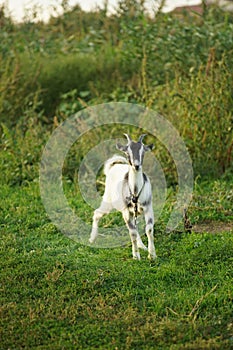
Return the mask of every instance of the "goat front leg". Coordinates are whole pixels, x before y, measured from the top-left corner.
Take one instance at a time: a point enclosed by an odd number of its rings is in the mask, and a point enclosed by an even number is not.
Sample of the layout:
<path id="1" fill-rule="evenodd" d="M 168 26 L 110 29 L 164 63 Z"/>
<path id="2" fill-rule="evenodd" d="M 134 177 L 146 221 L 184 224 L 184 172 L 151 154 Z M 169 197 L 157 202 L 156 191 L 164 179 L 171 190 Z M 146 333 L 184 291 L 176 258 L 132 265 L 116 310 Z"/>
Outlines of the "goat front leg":
<path id="1" fill-rule="evenodd" d="M 146 233 L 148 240 L 148 257 L 151 261 L 152 260 L 156 259 L 156 253 L 154 245 L 154 217 L 152 205 L 150 205 L 145 211 L 146 232 Z"/>
<path id="2" fill-rule="evenodd" d="M 94 211 L 93 219 L 92 228 L 91 234 L 89 240 L 90 243 L 94 243 L 98 235 L 98 224 L 103 215 L 108 214 L 112 209 L 112 208 L 111 204 L 103 201 L 100 206 L 99 208 Z"/>
<path id="3" fill-rule="evenodd" d="M 133 259 L 138 260 L 140 260 L 140 256 L 138 244 L 138 237 L 139 235 L 134 221 L 134 217 L 131 215 L 130 214 L 128 210 L 125 210 L 122 214 L 127 227 L 129 231 L 130 236 L 132 245 L 132 251 Z"/>

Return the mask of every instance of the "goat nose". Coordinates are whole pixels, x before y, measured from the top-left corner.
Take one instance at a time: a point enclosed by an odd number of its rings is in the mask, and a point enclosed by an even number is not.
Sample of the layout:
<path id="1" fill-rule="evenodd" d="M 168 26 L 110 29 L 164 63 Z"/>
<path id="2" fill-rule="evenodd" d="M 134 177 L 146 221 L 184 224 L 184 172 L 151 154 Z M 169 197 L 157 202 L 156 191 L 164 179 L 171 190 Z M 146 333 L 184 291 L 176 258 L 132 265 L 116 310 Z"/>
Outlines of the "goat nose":
<path id="1" fill-rule="evenodd" d="M 139 169 L 139 165 L 135 165 L 135 170 L 138 171 Z"/>

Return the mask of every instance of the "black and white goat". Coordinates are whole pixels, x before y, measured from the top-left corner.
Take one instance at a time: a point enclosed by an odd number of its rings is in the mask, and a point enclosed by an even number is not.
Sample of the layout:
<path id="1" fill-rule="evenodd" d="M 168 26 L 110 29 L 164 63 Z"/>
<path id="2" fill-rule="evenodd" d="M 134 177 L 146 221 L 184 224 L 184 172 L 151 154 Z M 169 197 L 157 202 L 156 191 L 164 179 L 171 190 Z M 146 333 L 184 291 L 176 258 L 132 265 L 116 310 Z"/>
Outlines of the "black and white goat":
<path id="1" fill-rule="evenodd" d="M 154 244 L 153 230 L 154 222 L 154 217 L 152 205 L 152 196 L 151 185 L 148 177 L 142 170 L 142 165 L 145 152 L 153 149 L 153 145 L 146 146 L 142 142 L 145 135 L 140 136 L 139 141 L 135 142 L 125 133 L 128 142 L 126 146 L 119 144 L 116 145 L 118 149 L 126 154 L 127 159 L 121 156 L 116 155 L 106 161 L 104 168 L 104 172 L 106 176 L 105 186 L 105 190 L 101 204 L 99 208 L 94 211 L 92 229 L 89 241 L 93 243 L 97 237 L 98 233 L 98 222 L 104 214 L 108 214 L 111 210 L 116 209 L 121 212 L 129 231 L 132 243 L 132 253 L 134 259 L 140 259 L 139 248 L 147 250 L 137 230 L 137 225 L 136 220 L 138 215 L 144 213 L 146 228 L 146 234 L 148 238 L 148 259 L 156 259 L 156 254 Z"/>

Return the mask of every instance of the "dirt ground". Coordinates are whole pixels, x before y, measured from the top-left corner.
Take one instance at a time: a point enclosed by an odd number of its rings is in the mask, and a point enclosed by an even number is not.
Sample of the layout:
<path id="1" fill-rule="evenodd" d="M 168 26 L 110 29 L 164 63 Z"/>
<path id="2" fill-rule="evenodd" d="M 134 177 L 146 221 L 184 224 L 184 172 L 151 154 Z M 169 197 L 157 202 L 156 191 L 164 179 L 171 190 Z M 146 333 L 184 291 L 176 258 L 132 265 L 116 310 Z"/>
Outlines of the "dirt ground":
<path id="1" fill-rule="evenodd" d="M 195 225 L 192 227 L 192 231 L 195 232 L 199 233 L 206 232 L 216 234 L 214 233 L 228 232 L 233 233 L 233 222 L 225 222 L 211 221 L 207 221 Z"/>

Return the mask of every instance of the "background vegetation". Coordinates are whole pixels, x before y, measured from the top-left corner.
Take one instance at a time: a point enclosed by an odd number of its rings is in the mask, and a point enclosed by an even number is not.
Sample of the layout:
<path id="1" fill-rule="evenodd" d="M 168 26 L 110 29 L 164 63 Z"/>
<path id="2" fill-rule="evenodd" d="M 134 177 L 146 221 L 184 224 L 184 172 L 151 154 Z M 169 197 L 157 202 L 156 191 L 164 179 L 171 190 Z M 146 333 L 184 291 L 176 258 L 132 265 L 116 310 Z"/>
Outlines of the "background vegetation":
<path id="1" fill-rule="evenodd" d="M 143 3 L 136 0 L 121 1 L 115 14 L 107 15 L 107 8 L 85 13 L 79 6 L 69 9 L 67 3 L 63 3 L 65 12 L 62 16 L 50 19 L 48 23 L 34 22 L 29 19 L 20 24 L 14 24 L 10 18 L 6 16 L 4 6 L 1 10 L 0 57 L 1 66 L 0 75 L 0 113 L 6 135 L 6 128 L 16 127 L 17 132 L 26 132 L 33 123 L 40 124 L 51 130 L 55 116 L 59 122 L 87 105 L 111 101 L 123 101 L 143 104 L 156 110 L 170 120 L 177 127 L 185 141 L 193 158 L 196 174 L 218 176 L 228 171 L 232 165 L 232 138 L 233 79 L 232 55 L 233 39 L 232 34 L 233 24 L 232 15 L 214 7 L 206 8 L 202 16 L 189 13 L 180 16 L 158 12 L 152 17 L 147 15 Z M 35 137 L 38 150 L 37 140 L 41 137 Z"/>
<path id="2" fill-rule="evenodd" d="M 144 255 L 141 264 L 131 261 L 130 249 L 98 250 L 83 247 L 65 238 L 50 222 L 43 208 L 39 194 L 38 171 L 42 150 L 52 131 L 70 115 L 91 105 L 112 101 L 122 101 L 141 104 L 157 111 L 172 122 L 183 138 L 192 157 L 195 175 L 194 197 L 189 210 L 190 220 L 194 225 L 204 221 L 232 223 L 233 191 L 233 169 L 232 160 L 233 136 L 233 15 L 213 6 L 203 6 L 203 15 L 188 13 L 179 14 L 158 12 L 149 16 L 145 10 L 143 1 L 121 0 L 114 14 L 108 14 L 107 6 L 85 13 L 78 5 L 71 8 L 63 1 L 64 15 L 51 17 L 48 23 L 38 22 L 36 10 L 20 24 L 14 23 L 3 6 L 0 10 L 0 149 L 0 194 L 1 264 L 1 308 L 2 336 L 1 345 L 3 349 L 75 349 L 79 348 L 124 349 L 230 349 L 233 345 L 232 311 L 232 258 L 233 254 L 232 229 L 215 230 L 216 236 L 207 232 L 186 234 L 181 226 L 179 232 L 165 233 L 165 223 L 174 201 L 175 185 L 175 167 L 165 149 L 158 143 L 155 152 L 164 169 L 170 187 L 166 205 L 156 228 L 156 245 L 159 257 L 155 265 L 147 262 Z M 70 151 L 64 166 L 64 188 L 72 206 L 84 215 L 87 221 L 91 222 L 92 209 L 83 205 L 76 183 L 77 168 L 87 147 L 98 143 L 98 137 L 91 133 Z M 113 224 L 118 225 L 121 219 L 117 216 Z M 103 138 L 110 130 L 102 130 Z"/>

